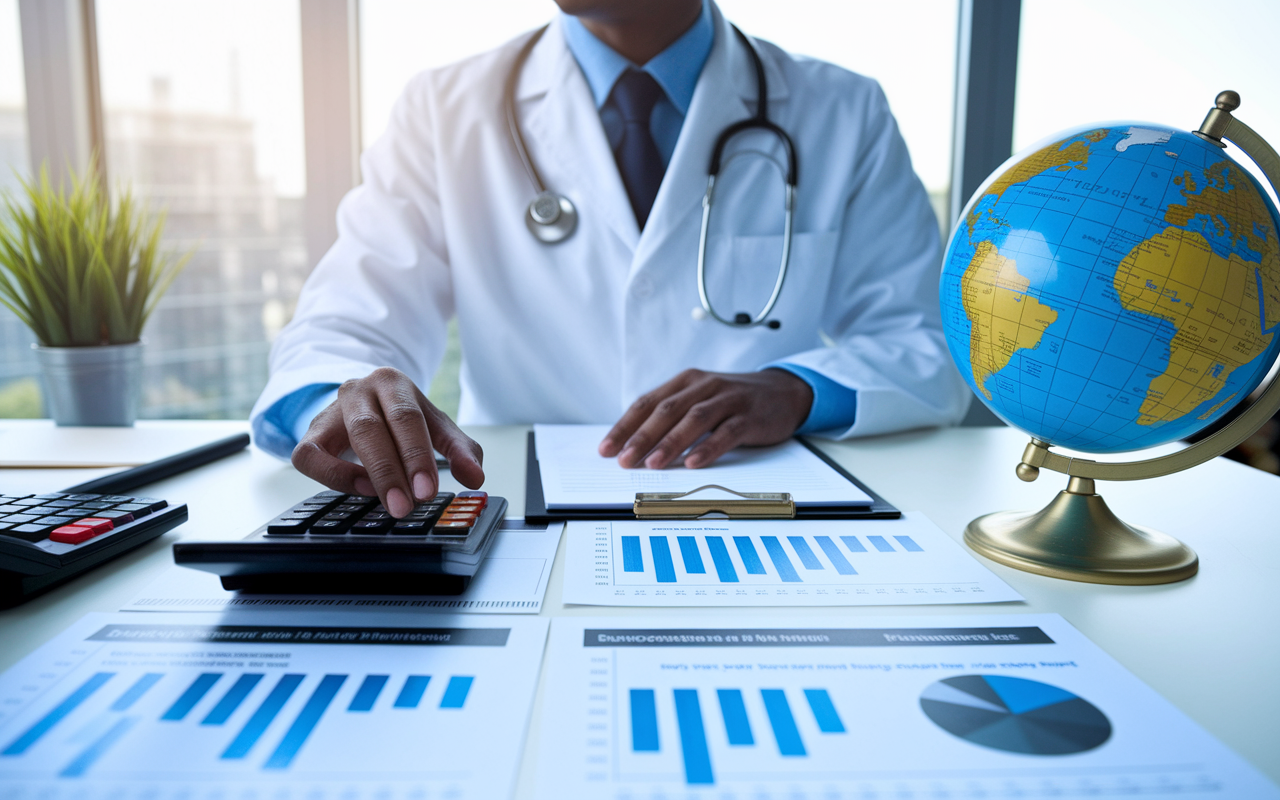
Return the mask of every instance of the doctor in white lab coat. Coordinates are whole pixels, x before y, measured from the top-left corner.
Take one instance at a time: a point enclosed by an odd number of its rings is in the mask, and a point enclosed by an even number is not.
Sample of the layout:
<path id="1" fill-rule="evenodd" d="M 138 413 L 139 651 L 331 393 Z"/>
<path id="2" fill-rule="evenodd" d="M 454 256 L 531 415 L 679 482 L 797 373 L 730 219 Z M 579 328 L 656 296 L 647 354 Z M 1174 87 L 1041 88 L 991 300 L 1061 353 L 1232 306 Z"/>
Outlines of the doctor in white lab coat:
<path id="1" fill-rule="evenodd" d="M 270 380 L 252 415 L 257 441 L 283 454 L 300 438 L 292 460 L 302 471 L 339 490 L 378 495 L 396 517 L 437 490 L 433 447 L 449 458 L 454 476 L 471 487 L 483 480 L 480 448 L 421 395 L 442 359 L 448 320 L 457 316 L 462 346 L 460 422 L 478 424 L 550 422 L 615 424 L 600 450 L 630 466 L 663 467 L 705 433 L 685 463 L 701 467 L 735 445 L 781 442 L 817 413 L 814 392 L 840 398 L 829 436 L 846 437 L 958 422 L 970 397 L 943 344 L 937 297 L 939 246 L 936 222 L 883 94 L 876 82 L 823 62 L 792 56 L 763 40 L 753 40 L 767 76 L 769 118 L 793 137 L 799 174 L 790 270 L 772 317 L 781 327 L 730 327 L 700 315 L 696 268 L 703 198 L 713 144 L 723 128 L 755 113 L 758 86 L 750 54 L 711 0 L 559 0 L 560 6 L 636 65 L 683 33 L 691 12 L 714 34 L 653 204 L 642 229 L 622 181 L 593 92 L 566 41 L 567 16 L 552 21 L 519 75 L 515 104 L 528 151 L 549 188 L 570 198 L 581 217 L 574 235 L 559 244 L 541 244 L 526 229 L 525 210 L 536 192 L 517 155 L 504 118 L 503 87 L 524 36 L 491 52 L 415 76 L 398 100 L 387 131 L 362 157 L 363 183 L 341 201 L 338 239 L 307 280 L 294 318 L 272 347 Z M 717 190 L 708 256 L 708 290 L 721 315 L 761 310 L 775 283 L 783 232 L 782 146 L 776 139 L 753 133 L 735 138 Z M 350 445 L 364 467 L 337 458 Z"/>

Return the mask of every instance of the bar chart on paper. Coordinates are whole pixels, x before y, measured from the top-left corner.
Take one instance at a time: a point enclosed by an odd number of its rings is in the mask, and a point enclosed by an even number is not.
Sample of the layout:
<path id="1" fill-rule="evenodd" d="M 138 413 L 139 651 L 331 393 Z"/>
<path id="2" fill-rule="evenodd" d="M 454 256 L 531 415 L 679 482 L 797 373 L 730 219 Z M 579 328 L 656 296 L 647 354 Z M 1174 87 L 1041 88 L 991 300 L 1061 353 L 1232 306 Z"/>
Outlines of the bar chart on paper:
<path id="1" fill-rule="evenodd" d="M 539 800 L 569 797 L 792 800 L 1006 797 L 1178 796 L 1184 798 L 1277 798 L 1280 794 L 1259 774 L 1053 614 L 1006 616 L 856 619 L 856 626 L 800 628 L 783 618 L 752 620 L 752 627 L 725 628 L 723 617 L 676 628 L 658 618 L 559 618 L 552 624 L 544 702 L 540 741 L 559 743 L 539 750 L 534 796 Z"/>
<path id="2" fill-rule="evenodd" d="M 912 511 L 899 520 L 856 521 L 828 520 L 785 521 L 744 520 L 569 522 L 564 598 L 567 603 L 643 606 L 725 606 L 758 605 L 784 606 L 985 603 L 1023 599 L 921 514 Z"/>
<path id="3" fill-rule="evenodd" d="M 255 611 L 248 618 L 167 616 L 160 625 L 136 614 L 92 615 L 0 678 L 0 774 L 17 780 L 30 796 L 205 796 L 271 785 L 273 797 L 382 794 L 391 797 L 434 790 L 458 797 L 493 797 L 509 792 L 525 716 L 531 702 L 546 624 L 538 619 L 489 617 L 481 624 L 458 625 L 459 617 L 414 617 L 411 627 L 385 627 L 386 618 L 341 614 L 277 616 Z"/>

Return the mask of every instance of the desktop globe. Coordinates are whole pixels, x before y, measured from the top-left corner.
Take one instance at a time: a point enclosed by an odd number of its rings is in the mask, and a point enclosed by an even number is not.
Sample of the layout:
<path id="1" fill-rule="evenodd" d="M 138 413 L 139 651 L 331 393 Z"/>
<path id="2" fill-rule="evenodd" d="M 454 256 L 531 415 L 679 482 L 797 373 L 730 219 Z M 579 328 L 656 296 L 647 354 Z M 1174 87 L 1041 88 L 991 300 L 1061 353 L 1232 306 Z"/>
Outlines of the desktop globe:
<path id="1" fill-rule="evenodd" d="M 1033 437 L 1016 474 L 1032 481 L 1043 467 L 1071 475 L 1071 483 L 1053 504 L 1035 515 L 1003 512 L 974 520 L 965 539 L 977 551 L 1005 564 L 1056 577 L 1107 583 L 1161 583 L 1190 577 L 1199 567 L 1194 551 L 1166 535 L 1125 524 L 1112 515 L 1094 489 L 1094 479 L 1131 480 L 1158 476 L 1196 465 L 1237 445 L 1280 407 L 1277 380 L 1237 419 L 1191 448 L 1164 457 L 1113 465 L 1052 453 L 1051 446 L 1101 454 L 1138 450 L 1186 438 L 1208 428 L 1257 390 L 1280 352 L 1280 214 L 1256 180 L 1224 151 L 1223 138 L 1237 144 L 1276 185 L 1280 159 L 1265 141 L 1231 114 L 1241 103 L 1235 92 L 1223 92 L 1197 133 L 1146 123 L 1109 123 L 1069 130 L 1012 157 L 978 189 L 956 224 L 943 265 L 939 292 L 945 335 L 953 358 L 976 395 L 1001 419 Z"/>

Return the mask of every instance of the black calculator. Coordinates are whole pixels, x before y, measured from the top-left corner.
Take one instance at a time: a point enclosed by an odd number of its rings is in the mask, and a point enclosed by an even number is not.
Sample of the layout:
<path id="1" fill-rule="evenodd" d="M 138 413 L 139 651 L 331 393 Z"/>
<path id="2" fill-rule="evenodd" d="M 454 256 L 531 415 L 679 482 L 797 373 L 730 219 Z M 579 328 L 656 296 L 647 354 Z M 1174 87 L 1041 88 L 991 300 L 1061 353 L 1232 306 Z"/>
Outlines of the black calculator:
<path id="1" fill-rule="evenodd" d="M 469 584 L 495 540 L 507 507 L 506 499 L 481 492 L 440 493 L 426 503 L 419 504 L 403 520 L 392 517 L 376 498 L 325 490 L 291 507 L 243 540 L 226 542 L 178 542 L 173 546 L 176 564 L 218 574 L 225 589 L 260 593 L 441 595 L 462 593 Z"/>
<path id="2" fill-rule="evenodd" d="M 52 588 L 109 559 L 151 540 L 187 520 L 188 513 L 185 505 L 172 505 L 159 498 L 111 494 L 62 492 L 35 495 L 17 494 L 0 495 L 0 608 L 11 607 Z"/>

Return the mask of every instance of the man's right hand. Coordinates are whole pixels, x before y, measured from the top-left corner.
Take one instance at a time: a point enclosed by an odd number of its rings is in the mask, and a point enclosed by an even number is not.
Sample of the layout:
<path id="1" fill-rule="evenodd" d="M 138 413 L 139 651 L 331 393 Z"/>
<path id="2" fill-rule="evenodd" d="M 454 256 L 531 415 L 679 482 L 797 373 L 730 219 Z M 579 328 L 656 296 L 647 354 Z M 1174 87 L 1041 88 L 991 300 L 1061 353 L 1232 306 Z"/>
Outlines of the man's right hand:
<path id="1" fill-rule="evenodd" d="M 340 386 L 337 399 L 313 419 L 306 435 L 293 451 L 292 463 L 300 472 L 337 491 L 370 496 L 376 494 L 393 517 L 404 518 L 416 503 L 429 500 L 436 495 L 439 483 L 435 457 L 437 450 L 449 461 L 451 474 L 462 484 L 475 490 L 484 482 L 482 447 L 461 431 L 449 417 L 433 405 L 407 376 L 395 369 L 383 366 L 362 379 L 350 380 Z M 354 464 L 340 457 L 350 447 L 363 464 Z"/>

